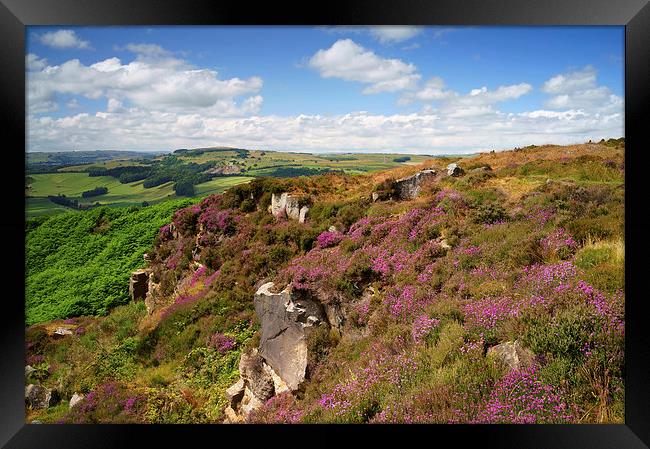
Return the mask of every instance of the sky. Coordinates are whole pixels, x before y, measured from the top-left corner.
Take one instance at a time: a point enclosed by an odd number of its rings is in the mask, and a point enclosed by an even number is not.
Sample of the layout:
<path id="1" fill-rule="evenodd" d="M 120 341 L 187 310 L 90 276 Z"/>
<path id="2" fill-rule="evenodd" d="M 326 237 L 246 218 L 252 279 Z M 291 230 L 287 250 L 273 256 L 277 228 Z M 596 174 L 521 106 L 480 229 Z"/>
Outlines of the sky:
<path id="1" fill-rule="evenodd" d="M 214 146 L 286 151 L 325 152 L 390 152 L 421 154 L 449 154 L 508 149 L 535 144 L 569 144 L 624 136 L 624 28 L 616 26 L 562 27 L 417 27 L 413 26 L 315 27 L 244 26 L 76 27 L 29 26 L 26 32 L 26 101 L 27 151 L 116 150 L 168 150 Z"/>

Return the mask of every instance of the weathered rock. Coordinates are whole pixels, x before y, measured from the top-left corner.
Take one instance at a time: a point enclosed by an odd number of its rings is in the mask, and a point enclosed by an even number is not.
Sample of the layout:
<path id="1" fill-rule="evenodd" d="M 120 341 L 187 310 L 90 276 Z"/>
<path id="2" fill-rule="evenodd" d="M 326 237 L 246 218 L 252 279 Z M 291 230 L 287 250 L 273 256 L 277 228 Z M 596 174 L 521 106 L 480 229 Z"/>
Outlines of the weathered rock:
<path id="1" fill-rule="evenodd" d="M 249 389 L 254 396 L 259 400 L 263 402 L 274 396 L 274 383 L 272 378 L 268 372 L 263 367 L 264 360 L 255 349 L 249 354 L 243 353 L 240 360 L 239 369 L 241 379 L 245 385 L 244 389 Z"/>
<path id="2" fill-rule="evenodd" d="M 59 327 L 53 332 L 53 336 L 56 338 L 64 337 L 65 336 L 71 335 L 73 334 L 72 330 L 69 329 L 64 327 Z"/>
<path id="3" fill-rule="evenodd" d="M 148 276 L 147 292 L 145 296 L 144 302 L 148 313 L 150 315 L 157 309 L 158 303 L 157 303 L 160 298 L 159 292 L 160 290 L 160 283 L 155 282 L 153 273 Z"/>
<path id="4" fill-rule="evenodd" d="M 371 196 L 372 201 L 375 202 L 379 200 L 379 193 L 375 192 L 373 192 Z"/>
<path id="5" fill-rule="evenodd" d="M 534 355 L 530 350 L 522 347 L 518 340 L 513 341 L 515 342 L 506 342 L 489 348 L 487 352 L 487 356 L 492 358 L 507 367 L 514 370 L 518 370 L 529 367 L 533 363 Z"/>
<path id="6" fill-rule="evenodd" d="M 300 196 L 290 194 L 285 192 L 280 194 L 272 194 L 272 200 L 270 208 L 271 213 L 276 217 L 280 218 L 284 217 L 302 222 L 304 222 L 307 213 L 309 209 L 307 206 L 300 206 Z"/>
<path id="7" fill-rule="evenodd" d="M 261 335 L 259 349 L 259 353 L 271 367 L 287 385 L 290 390 L 294 391 L 299 389 L 307 376 L 307 329 L 328 320 L 321 304 L 306 295 L 295 295 L 289 286 L 279 293 L 272 293 L 273 283 L 269 282 L 261 286 L 255 295 L 254 302 L 256 313 L 261 323 Z"/>
<path id="8" fill-rule="evenodd" d="M 469 170 L 469 173 L 477 173 L 488 172 L 492 170 L 487 166 L 482 166 L 480 167 L 479 167 Z"/>
<path id="9" fill-rule="evenodd" d="M 305 223 L 307 215 L 307 214 L 309 211 L 309 207 L 305 206 L 304 206 L 300 208 L 299 217 L 299 222 L 301 223 Z"/>
<path id="10" fill-rule="evenodd" d="M 441 236 L 437 238 L 434 241 L 440 245 L 440 247 L 446 250 L 450 249 L 451 247 L 448 242 L 444 236 Z"/>
<path id="11" fill-rule="evenodd" d="M 226 398 L 229 404 L 224 423 L 236 423 L 246 421 L 252 412 L 262 406 L 265 401 L 277 394 L 289 390 L 284 382 L 264 360 L 260 355 L 257 349 L 253 349 L 252 351 L 241 355 L 239 367 L 240 380 L 226 390 Z"/>
<path id="12" fill-rule="evenodd" d="M 244 395 L 241 402 L 240 407 L 240 414 L 244 419 L 248 419 L 248 418 L 253 411 L 258 409 L 263 406 L 264 402 L 257 397 L 247 386 L 244 391 Z"/>
<path id="13" fill-rule="evenodd" d="M 436 171 L 430 169 L 428 170 L 423 170 L 409 177 L 399 179 L 395 181 L 395 193 L 398 199 L 403 200 L 416 198 L 419 193 L 422 182 L 429 179 L 433 179 L 436 175 Z"/>
<path id="14" fill-rule="evenodd" d="M 340 303 L 336 302 L 331 303 L 323 305 L 326 315 L 328 323 L 332 328 L 337 329 L 341 334 L 345 323 L 345 318 L 346 314 L 342 307 Z"/>
<path id="15" fill-rule="evenodd" d="M 74 393 L 69 402 L 69 408 L 71 409 L 81 401 L 82 401 L 85 396 L 82 394 L 78 393 Z"/>
<path id="16" fill-rule="evenodd" d="M 245 387 L 245 383 L 244 379 L 240 378 L 238 382 L 234 384 L 226 390 L 226 397 L 231 407 L 236 407 L 242 399 L 244 394 Z"/>
<path id="17" fill-rule="evenodd" d="M 224 410 L 226 417 L 224 421 L 224 424 L 235 424 L 242 423 L 244 422 L 244 418 L 237 414 L 237 412 L 231 407 L 229 406 Z"/>
<path id="18" fill-rule="evenodd" d="M 25 387 L 25 400 L 27 406 L 33 409 L 44 409 L 57 404 L 60 399 L 58 392 L 54 389 L 50 389 L 37 384 L 31 384 Z"/>
<path id="19" fill-rule="evenodd" d="M 178 239 L 180 236 L 178 230 L 173 222 L 169 224 L 169 231 L 174 239 Z"/>
<path id="20" fill-rule="evenodd" d="M 30 365 L 26 365 L 25 368 L 25 378 L 27 378 L 33 373 L 37 370 Z"/>
<path id="21" fill-rule="evenodd" d="M 137 270 L 131 274 L 131 277 L 129 283 L 129 294 L 132 300 L 145 300 L 148 289 L 149 274 L 150 274 L 148 270 Z"/>
<path id="22" fill-rule="evenodd" d="M 284 392 L 290 391 L 288 386 L 267 363 L 263 363 L 263 368 L 271 377 L 274 383 L 274 387 L 275 395 L 278 395 Z"/>
<path id="23" fill-rule="evenodd" d="M 331 225 L 328 229 L 328 232 L 335 232 L 337 231 L 336 227 L 332 225 L 332 227 Z"/>
<path id="24" fill-rule="evenodd" d="M 452 163 L 447 166 L 447 175 L 455 177 L 460 176 L 464 174 L 464 170 L 459 166 L 455 163 Z"/>

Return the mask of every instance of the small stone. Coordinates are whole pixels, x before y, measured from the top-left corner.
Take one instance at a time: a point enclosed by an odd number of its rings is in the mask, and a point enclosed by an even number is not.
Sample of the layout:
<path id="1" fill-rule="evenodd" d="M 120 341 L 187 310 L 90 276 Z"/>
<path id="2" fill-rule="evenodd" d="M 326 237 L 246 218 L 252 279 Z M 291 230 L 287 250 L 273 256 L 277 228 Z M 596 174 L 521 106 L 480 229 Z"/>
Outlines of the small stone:
<path id="1" fill-rule="evenodd" d="M 50 389 L 37 384 L 31 384 L 25 387 L 25 401 L 29 408 L 36 409 L 44 409 L 57 404 L 60 399 L 58 392 L 54 389 Z"/>
<path id="2" fill-rule="evenodd" d="M 455 177 L 460 176 L 464 174 L 464 170 L 455 163 L 452 163 L 447 166 L 447 172 L 448 176 L 452 176 Z"/>
<path id="3" fill-rule="evenodd" d="M 27 378 L 33 373 L 37 370 L 36 369 L 29 365 L 26 365 L 25 368 L 25 378 Z"/>
<path id="4" fill-rule="evenodd" d="M 60 337 L 70 335 L 74 334 L 73 333 L 71 330 L 63 327 L 60 327 L 56 329 L 53 334 L 56 337 Z"/>
<path id="5" fill-rule="evenodd" d="M 522 347 L 518 340 L 513 341 L 515 342 L 506 342 L 489 348 L 487 352 L 487 356 L 495 359 L 500 363 L 513 370 L 518 370 L 530 367 L 534 360 L 534 354 L 529 350 Z"/>
<path id="6" fill-rule="evenodd" d="M 72 408 L 80 402 L 85 396 L 82 394 L 78 393 L 74 393 L 69 402 L 69 406 L 70 410 Z"/>

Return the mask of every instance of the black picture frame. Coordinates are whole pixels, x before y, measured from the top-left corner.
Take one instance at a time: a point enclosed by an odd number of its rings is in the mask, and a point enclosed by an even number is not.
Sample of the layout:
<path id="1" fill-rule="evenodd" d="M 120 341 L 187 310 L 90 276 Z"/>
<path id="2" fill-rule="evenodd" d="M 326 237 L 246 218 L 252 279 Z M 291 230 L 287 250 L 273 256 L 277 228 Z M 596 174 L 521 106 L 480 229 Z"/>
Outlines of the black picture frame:
<path id="1" fill-rule="evenodd" d="M 644 239 L 649 223 L 644 210 L 644 157 L 650 149 L 644 145 L 648 116 L 650 65 L 650 6 L 646 0 L 551 0 L 540 2 L 509 0 L 388 1 L 332 0 L 325 3 L 280 5 L 274 2 L 253 5 L 245 2 L 221 2 L 206 0 L 102 0 L 55 0 L 0 0 L 0 70 L 2 101 L 1 108 L 5 168 L 4 205 L 9 210 L 0 216 L 0 235 L 7 251 L 2 322 L 0 329 L 3 350 L 0 359 L 0 414 L 0 443 L 9 448 L 88 448 L 95 447 L 118 448 L 145 444 L 154 447 L 164 443 L 195 444 L 202 440 L 216 444 L 225 444 L 225 438 L 236 438 L 245 443 L 261 438 L 286 444 L 322 442 L 337 444 L 345 442 L 338 430 L 358 432 L 364 437 L 396 437 L 406 442 L 416 438 L 428 445 L 453 442 L 454 446 L 477 445 L 502 448 L 640 448 L 650 446 L 650 334 L 645 326 L 647 307 L 643 272 L 648 246 Z M 293 25 L 392 24 L 445 25 L 624 25 L 626 29 L 625 85 L 626 193 L 626 386 L 625 425 L 510 425 L 354 426 L 337 427 L 334 432 L 313 426 L 258 426 L 254 428 L 235 426 L 39 425 L 25 424 L 24 401 L 24 193 L 22 181 L 25 160 L 18 148 L 25 143 L 25 25 L 168 25 L 172 24 Z M 295 429 L 305 434 L 299 441 L 287 434 Z"/>

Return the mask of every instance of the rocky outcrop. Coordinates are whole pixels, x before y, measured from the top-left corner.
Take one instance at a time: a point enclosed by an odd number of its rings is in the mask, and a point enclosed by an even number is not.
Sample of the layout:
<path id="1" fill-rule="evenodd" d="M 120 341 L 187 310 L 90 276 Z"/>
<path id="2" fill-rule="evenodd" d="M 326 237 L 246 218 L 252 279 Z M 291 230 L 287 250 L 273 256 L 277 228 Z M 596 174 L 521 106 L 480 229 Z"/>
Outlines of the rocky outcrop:
<path id="1" fill-rule="evenodd" d="M 154 276 L 150 275 L 148 280 L 147 291 L 144 302 L 148 313 L 150 316 L 157 307 L 157 301 L 159 297 L 158 293 L 160 289 L 160 284 L 154 281 Z"/>
<path id="2" fill-rule="evenodd" d="M 25 399 L 26 405 L 32 409 L 44 409 L 57 404 L 60 400 L 57 390 L 44 387 L 40 385 L 32 384 L 25 387 Z"/>
<path id="3" fill-rule="evenodd" d="M 132 300 L 145 300 L 148 289 L 149 278 L 150 274 L 149 270 L 141 269 L 143 270 L 138 270 L 132 273 L 130 278 L 129 285 L 129 294 Z"/>
<path id="4" fill-rule="evenodd" d="M 69 406 L 70 410 L 72 408 L 80 402 L 85 396 L 82 394 L 78 393 L 74 393 L 69 402 Z"/>
<path id="5" fill-rule="evenodd" d="M 534 354 L 529 350 L 521 346 L 521 345 L 517 339 L 513 342 L 506 342 L 489 348 L 486 355 L 506 367 L 513 370 L 518 370 L 530 367 L 534 360 Z"/>
<path id="6" fill-rule="evenodd" d="M 212 168 L 205 171 L 204 173 L 222 175 L 230 175 L 237 174 L 241 173 L 242 169 L 238 166 L 233 164 L 225 164 L 227 165 Z"/>
<path id="7" fill-rule="evenodd" d="M 447 175 L 449 176 L 456 177 L 460 176 L 464 174 L 464 170 L 459 166 L 455 163 L 452 163 L 447 166 Z"/>
<path id="8" fill-rule="evenodd" d="M 226 398 L 229 404 L 225 411 L 226 417 L 224 423 L 236 423 L 245 422 L 250 416 L 253 411 L 261 407 L 267 400 L 276 395 L 288 390 L 286 384 L 264 360 L 256 348 L 250 352 L 242 354 L 239 365 L 240 380 L 226 390 Z"/>
<path id="9" fill-rule="evenodd" d="M 422 182 L 428 180 L 435 178 L 437 172 L 434 170 L 428 169 L 430 170 L 423 170 L 409 177 L 399 179 L 395 181 L 395 191 L 396 199 L 402 200 L 413 199 L 419 194 Z"/>
<path id="10" fill-rule="evenodd" d="M 272 200 L 270 210 L 273 215 L 278 218 L 287 218 L 297 220 L 302 223 L 304 223 L 309 209 L 306 205 L 300 206 L 300 196 L 290 194 L 285 192 L 280 194 L 272 194 Z"/>
<path id="11" fill-rule="evenodd" d="M 272 293 L 274 285 L 271 281 L 261 286 L 255 295 L 254 302 L 256 312 L 261 324 L 261 335 L 259 347 L 260 354 L 271 367 L 287 385 L 291 391 L 299 390 L 307 375 L 307 336 L 311 328 L 322 323 L 328 323 L 326 314 L 321 304 L 306 295 L 296 295 L 289 286 L 279 293 Z"/>
<path id="12" fill-rule="evenodd" d="M 299 393 L 309 375 L 308 339 L 310 332 L 320 326 L 333 327 L 340 330 L 344 322 L 341 307 L 335 303 L 324 305 L 310 294 L 300 291 L 295 291 L 289 286 L 279 292 L 275 292 L 275 283 L 269 282 L 259 287 L 254 298 L 255 310 L 261 325 L 259 347 L 249 353 L 242 354 L 239 367 L 240 379 L 227 390 L 226 394 L 229 404 L 226 410 L 226 423 L 245 422 L 254 410 L 262 406 L 269 398 L 284 392 Z"/>
<path id="13" fill-rule="evenodd" d="M 307 215 L 308 211 L 309 213 L 309 208 L 306 206 L 304 206 L 300 208 L 299 212 L 299 216 L 298 221 L 301 223 L 305 223 Z"/>
<path id="14" fill-rule="evenodd" d="M 378 191 L 372 193 L 371 198 L 373 202 L 377 201 L 392 200 L 409 200 L 418 196 L 422 183 L 427 180 L 436 179 L 437 171 L 429 169 L 420 171 L 413 175 L 393 181 L 388 180 L 377 187 Z"/>

